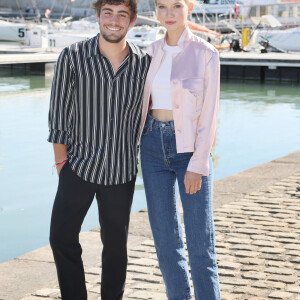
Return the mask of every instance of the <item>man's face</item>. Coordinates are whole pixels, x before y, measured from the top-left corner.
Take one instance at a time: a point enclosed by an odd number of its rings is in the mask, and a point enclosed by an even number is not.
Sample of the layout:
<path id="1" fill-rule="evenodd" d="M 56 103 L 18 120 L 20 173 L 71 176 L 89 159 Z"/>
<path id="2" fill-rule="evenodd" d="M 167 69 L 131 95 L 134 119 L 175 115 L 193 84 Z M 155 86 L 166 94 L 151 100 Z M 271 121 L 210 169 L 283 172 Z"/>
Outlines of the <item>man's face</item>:
<path id="1" fill-rule="evenodd" d="M 124 39 L 130 26 L 133 26 L 135 19 L 131 20 L 131 12 L 129 8 L 123 4 L 116 5 L 106 4 L 101 7 L 100 12 L 97 13 L 97 17 L 99 24 L 100 29 L 100 33 L 104 39 L 108 42 L 113 43 L 118 43 Z"/>

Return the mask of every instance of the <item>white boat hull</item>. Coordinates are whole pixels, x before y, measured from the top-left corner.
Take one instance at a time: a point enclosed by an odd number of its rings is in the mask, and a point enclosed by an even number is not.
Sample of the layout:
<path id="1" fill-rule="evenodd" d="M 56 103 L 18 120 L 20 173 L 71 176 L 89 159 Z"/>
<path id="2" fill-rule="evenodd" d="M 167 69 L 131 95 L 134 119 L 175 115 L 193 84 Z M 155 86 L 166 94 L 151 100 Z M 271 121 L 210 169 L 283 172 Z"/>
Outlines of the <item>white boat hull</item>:
<path id="1" fill-rule="evenodd" d="M 27 31 L 26 29 L 27 27 L 25 23 L 16 23 L 8 22 L 1 20 L 0 21 L 0 41 L 7 41 L 22 42 L 26 40 L 27 35 Z"/>

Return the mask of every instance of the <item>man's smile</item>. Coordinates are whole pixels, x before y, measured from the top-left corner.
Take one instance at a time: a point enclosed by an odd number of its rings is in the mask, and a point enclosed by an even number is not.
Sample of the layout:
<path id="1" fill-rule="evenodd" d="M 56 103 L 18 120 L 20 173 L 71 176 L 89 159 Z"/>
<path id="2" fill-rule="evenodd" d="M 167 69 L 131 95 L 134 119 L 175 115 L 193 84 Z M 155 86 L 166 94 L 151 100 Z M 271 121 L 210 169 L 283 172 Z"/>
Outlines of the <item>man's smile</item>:
<path id="1" fill-rule="evenodd" d="M 110 26 L 106 26 L 106 27 L 108 30 L 116 32 L 116 31 L 120 31 L 121 29 L 122 28 Z"/>

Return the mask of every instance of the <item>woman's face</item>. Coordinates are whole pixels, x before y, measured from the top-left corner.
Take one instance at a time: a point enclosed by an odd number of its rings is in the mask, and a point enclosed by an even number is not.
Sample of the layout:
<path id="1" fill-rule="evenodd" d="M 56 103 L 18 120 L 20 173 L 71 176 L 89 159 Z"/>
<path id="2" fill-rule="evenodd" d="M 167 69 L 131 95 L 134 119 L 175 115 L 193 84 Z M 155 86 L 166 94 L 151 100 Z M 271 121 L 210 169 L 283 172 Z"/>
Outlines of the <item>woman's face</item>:
<path id="1" fill-rule="evenodd" d="M 193 4 L 184 0 L 156 0 L 156 12 L 157 18 L 162 25 L 169 31 L 182 31 L 187 25 L 187 18 L 188 14 L 192 11 Z"/>

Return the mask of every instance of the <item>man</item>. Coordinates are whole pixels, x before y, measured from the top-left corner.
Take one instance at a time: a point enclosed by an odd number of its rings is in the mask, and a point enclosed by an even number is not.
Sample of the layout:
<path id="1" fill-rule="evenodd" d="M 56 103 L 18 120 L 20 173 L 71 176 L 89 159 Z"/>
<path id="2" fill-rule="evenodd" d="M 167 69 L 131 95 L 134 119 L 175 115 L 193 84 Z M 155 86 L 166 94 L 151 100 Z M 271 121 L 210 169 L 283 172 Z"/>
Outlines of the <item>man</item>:
<path id="1" fill-rule="evenodd" d="M 95 195 L 98 203 L 99 217 L 101 229 L 101 239 L 103 244 L 102 263 L 101 296 L 104 300 L 122 299 L 125 285 L 127 262 L 127 242 L 129 219 L 137 171 L 138 139 L 144 82 L 151 58 L 131 43 L 126 42 L 127 30 L 134 24 L 137 14 L 137 0 L 98 0 L 94 5 L 101 33 L 89 40 L 77 43 L 63 50 L 59 57 L 53 82 L 51 96 L 49 118 L 50 133 L 48 141 L 53 143 L 57 170 L 59 177 L 58 191 L 54 203 L 51 221 L 50 241 L 57 269 L 59 283 L 63 300 L 77 300 L 87 299 L 84 271 L 81 255 L 82 251 L 79 241 L 79 234 L 82 223 Z"/>

